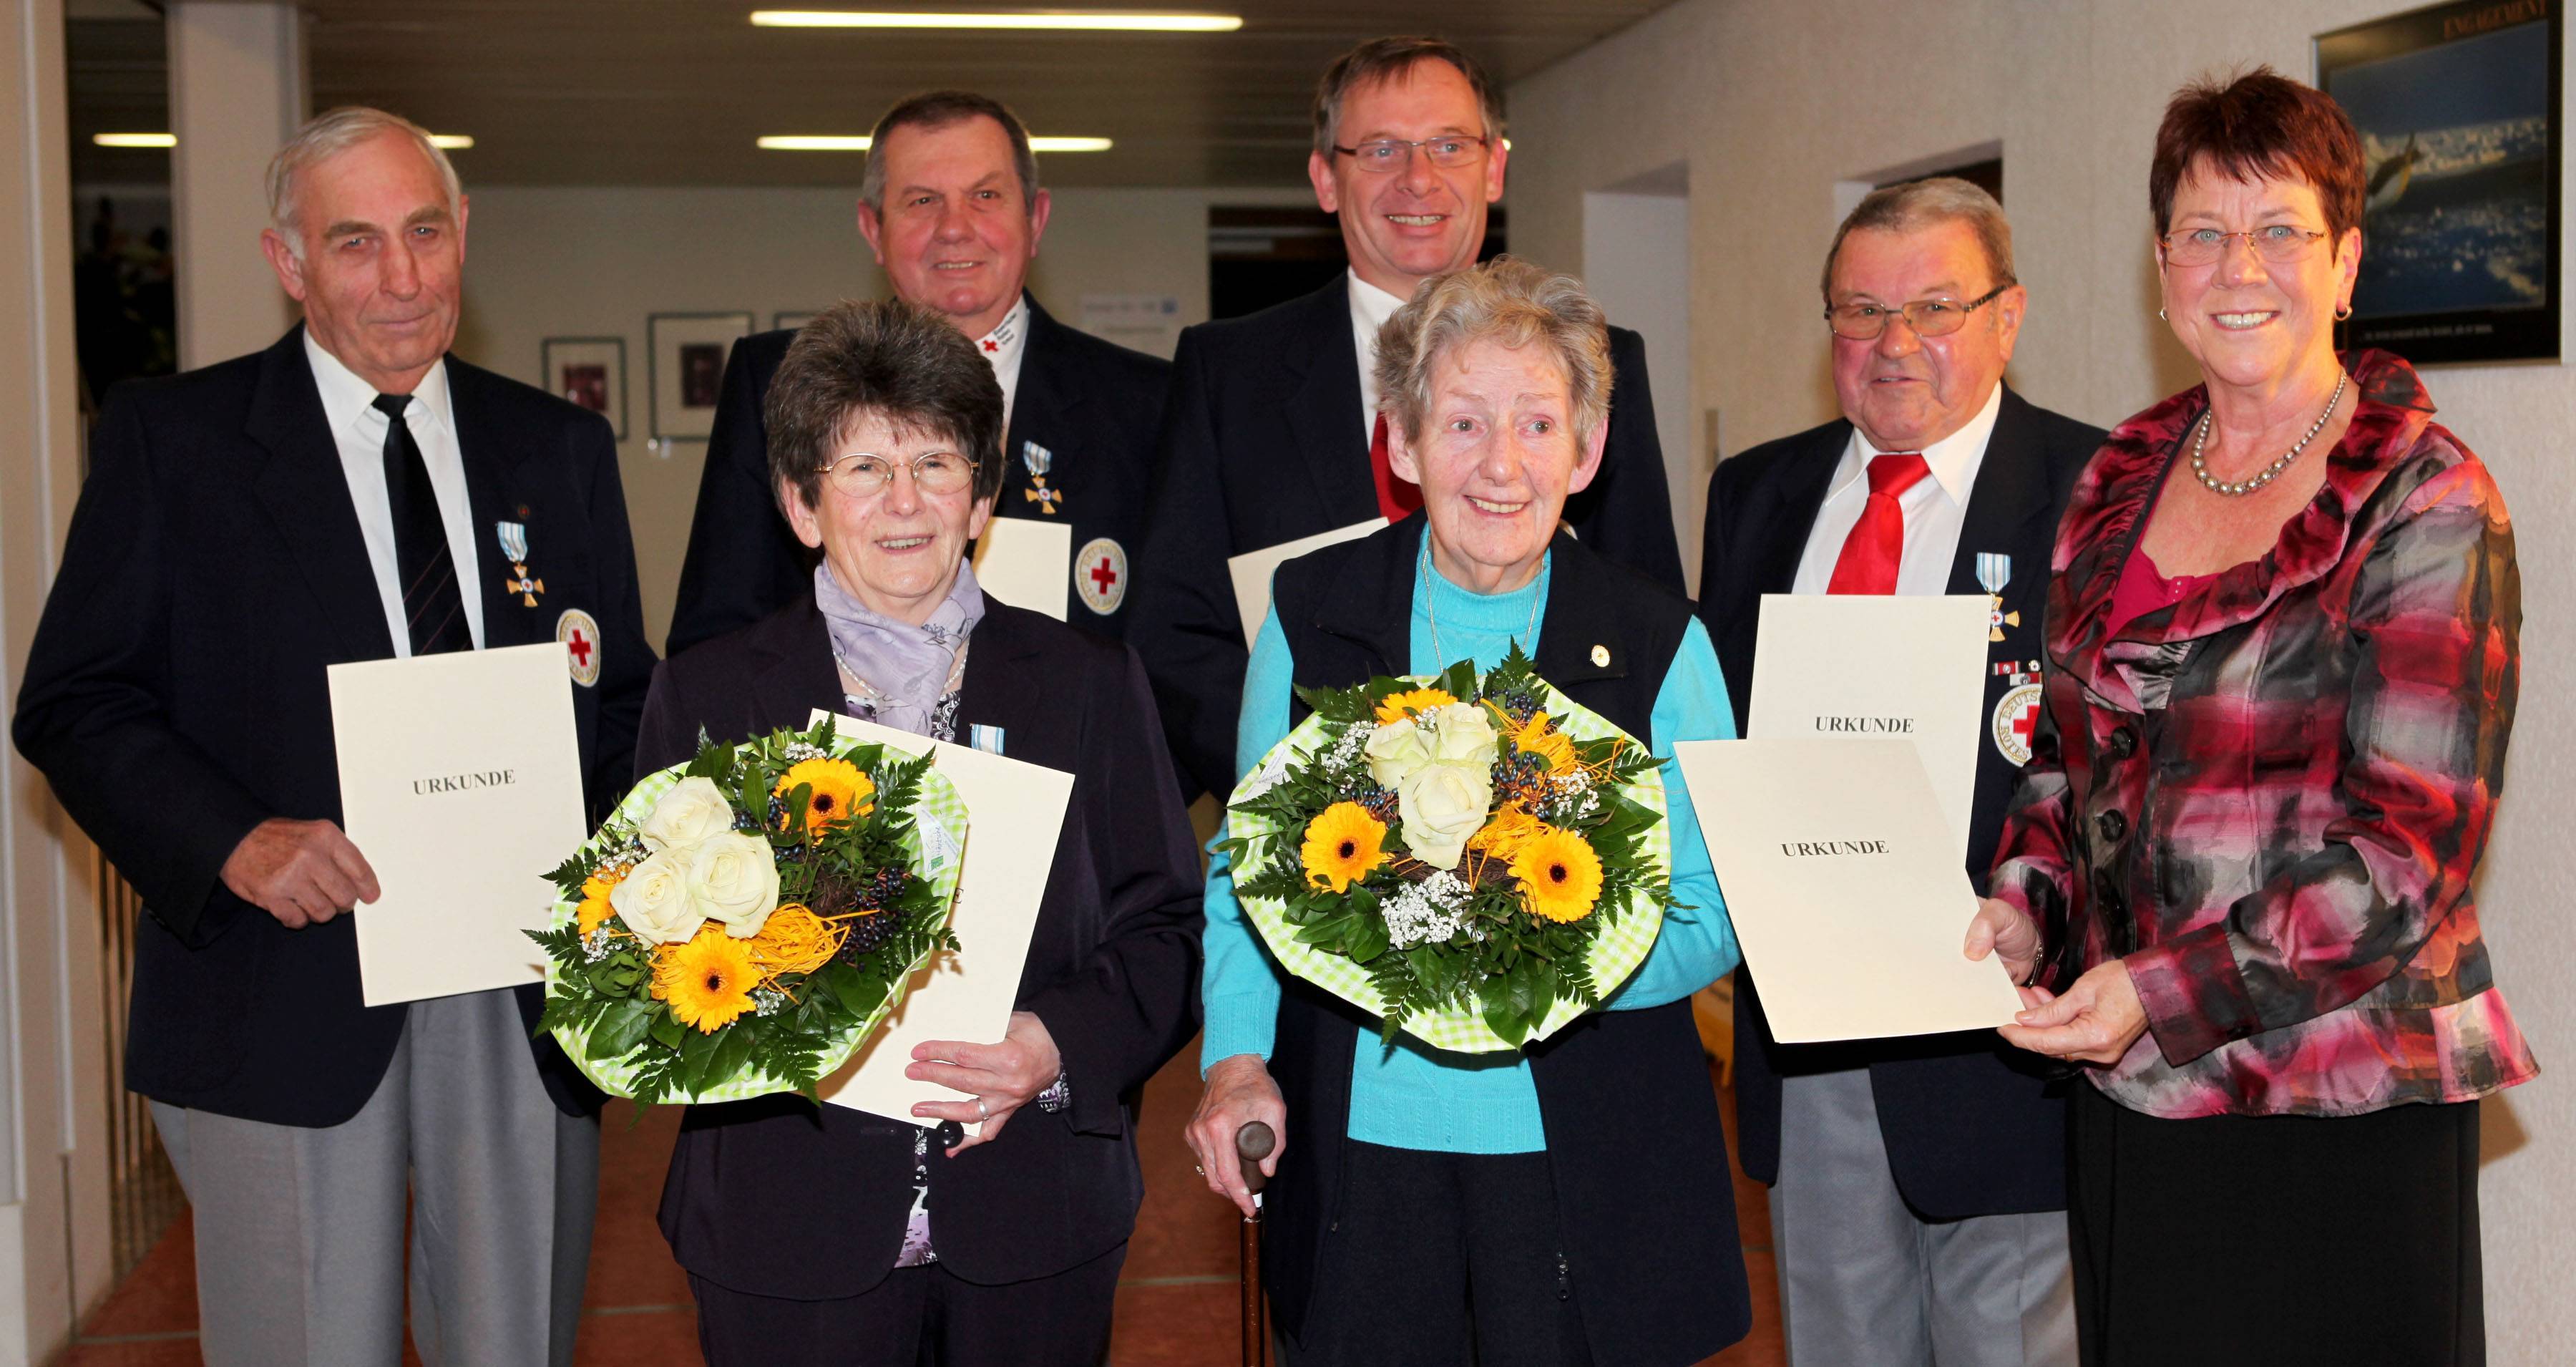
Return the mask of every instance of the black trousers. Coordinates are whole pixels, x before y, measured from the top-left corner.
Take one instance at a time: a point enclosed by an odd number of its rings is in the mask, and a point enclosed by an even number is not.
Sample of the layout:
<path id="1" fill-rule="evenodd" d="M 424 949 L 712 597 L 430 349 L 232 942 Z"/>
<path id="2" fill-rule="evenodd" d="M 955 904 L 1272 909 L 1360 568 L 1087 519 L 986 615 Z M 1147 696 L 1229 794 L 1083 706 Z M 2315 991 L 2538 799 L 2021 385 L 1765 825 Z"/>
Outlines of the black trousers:
<path id="1" fill-rule="evenodd" d="M 876 1287 L 857 1296 L 817 1301 L 783 1299 L 731 1290 L 692 1274 L 689 1281 L 698 1305 L 701 1349 L 710 1367 L 1093 1367 L 1107 1361 L 1115 1288 L 1128 1249 L 1124 1245 L 1055 1276 L 983 1286 L 958 1277 L 938 1263 L 892 1270 Z"/>
<path id="2" fill-rule="evenodd" d="M 1474 1155 L 1400 1149 L 1351 1140 L 1344 1147 L 1343 1187 L 1332 1246 L 1337 1252 L 1323 1269 L 1301 1341 L 1282 1345 L 1283 1367 L 1588 1367 L 1592 1362 L 1560 1246 L 1556 1198 L 1546 1154 Z"/>
<path id="3" fill-rule="evenodd" d="M 2089 1085 L 2077 1086 L 2070 1110 L 2070 1231 L 2080 1358 L 2085 1367 L 2402 1364 L 2412 1367 L 2478 1367 L 2486 1361 L 2477 1196 L 2478 1110 L 2476 1104 L 2404 1105 L 2353 1117 L 2214 1117 L 2172 1121 L 2128 1111 Z"/>

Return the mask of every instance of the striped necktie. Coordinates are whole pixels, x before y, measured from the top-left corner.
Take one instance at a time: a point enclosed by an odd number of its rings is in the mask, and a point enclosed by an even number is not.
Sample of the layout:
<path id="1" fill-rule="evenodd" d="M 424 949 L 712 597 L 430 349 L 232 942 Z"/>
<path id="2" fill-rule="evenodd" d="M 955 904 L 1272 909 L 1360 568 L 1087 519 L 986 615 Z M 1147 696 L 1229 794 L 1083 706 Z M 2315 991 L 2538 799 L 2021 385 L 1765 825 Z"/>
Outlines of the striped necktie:
<path id="1" fill-rule="evenodd" d="M 383 452 L 384 473 L 396 545 L 398 571 L 413 655 L 423 655 L 471 648 L 471 637 L 464 614 L 453 558 L 435 491 L 422 454 L 404 419 L 410 395 L 379 394 L 371 404 L 389 419 Z"/>

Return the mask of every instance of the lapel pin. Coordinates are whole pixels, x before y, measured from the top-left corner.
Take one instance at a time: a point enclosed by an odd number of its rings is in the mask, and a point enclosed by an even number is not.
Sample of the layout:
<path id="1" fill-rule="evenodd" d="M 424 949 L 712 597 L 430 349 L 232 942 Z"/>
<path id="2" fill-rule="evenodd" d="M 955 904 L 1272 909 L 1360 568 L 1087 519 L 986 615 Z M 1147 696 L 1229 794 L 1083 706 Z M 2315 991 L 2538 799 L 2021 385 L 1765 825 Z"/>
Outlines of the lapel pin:
<path id="1" fill-rule="evenodd" d="M 1610 664 L 1611 654 L 1606 645 L 1597 644 L 1592 647 L 1590 654 L 1591 663 L 1597 668 L 1605 668 Z"/>

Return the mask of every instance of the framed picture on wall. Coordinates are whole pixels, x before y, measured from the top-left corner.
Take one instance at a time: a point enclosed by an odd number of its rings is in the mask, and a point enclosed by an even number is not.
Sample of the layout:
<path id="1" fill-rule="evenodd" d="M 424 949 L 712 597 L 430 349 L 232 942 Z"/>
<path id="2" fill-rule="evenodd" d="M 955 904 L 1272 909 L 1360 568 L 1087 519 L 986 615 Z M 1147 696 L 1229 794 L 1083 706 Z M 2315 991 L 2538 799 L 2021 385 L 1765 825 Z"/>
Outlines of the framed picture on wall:
<path id="1" fill-rule="evenodd" d="M 542 344 L 541 372 L 545 389 L 607 418 L 621 442 L 628 436 L 627 397 L 625 374 L 625 339 L 621 337 L 546 338 Z"/>
<path id="2" fill-rule="evenodd" d="M 817 316 L 819 311 L 780 311 L 775 314 L 773 320 L 773 328 L 783 330 L 793 330 L 800 329 Z"/>
<path id="3" fill-rule="evenodd" d="M 2362 136 L 2367 175 L 2362 260 L 2343 344 L 2385 348 L 2417 363 L 2555 359 L 2559 356 L 2562 32 L 2561 6 L 2460 0 L 2322 34 L 2315 39 L 2319 86 L 2346 110 Z"/>
<path id="4" fill-rule="evenodd" d="M 659 313 L 648 316 L 652 436 L 657 441 L 704 440 L 709 434 L 727 360 L 732 344 L 753 330 L 755 316 L 746 311 L 707 313 Z"/>

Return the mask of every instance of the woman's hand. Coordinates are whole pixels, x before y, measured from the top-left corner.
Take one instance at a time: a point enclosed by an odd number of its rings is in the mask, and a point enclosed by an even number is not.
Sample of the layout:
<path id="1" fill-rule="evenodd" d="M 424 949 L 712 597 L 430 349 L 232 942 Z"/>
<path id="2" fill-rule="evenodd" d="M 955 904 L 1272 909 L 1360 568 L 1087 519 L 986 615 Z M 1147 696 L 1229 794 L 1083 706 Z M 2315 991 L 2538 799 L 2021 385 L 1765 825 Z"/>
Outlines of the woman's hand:
<path id="1" fill-rule="evenodd" d="M 2016 985 L 2029 983 L 2041 945 L 2040 932 L 2032 919 L 2004 901 L 1980 897 L 1978 911 L 1972 920 L 1963 947 L 1966 959 L 1982 962 L 1990 952 L 1999 956 Z"/>
<path id="2" fill-rule="evenodd" d="M 2046 988 L 2026 987 L 2021 990 L 2026 1006 L 2013 1023 L 1998 1028 L 2008 1042 L 2025 1050 L 2075 1062 L 2110 1066 L 2120 1061 L 2145 1030 L 2147 1022 L 2135 986 L 2124 963 L 2113 959 L 2086 972 L 2061 996 L 2053 996 Z"/>
<path id="3" fill-rule="evenodd" d="M 1278 1140 L 1259 1167 L 1265 1178 L 1274 1174 L 1286 1141 L 1284 1100 L 1260 1056 L 1240 1053 L 1221 1060 L 1206 1071 L 1202 1098 L 1184 1133 L 1199 1162 L 1199 1169 L 1213 1192 L 1231 1199 L 1248 1220 L 1258 1213 L 1241 1172 L 1235 1137 L 1244 1126 L 1255 1121 L 1267 1123 Z"/>
<path id="4" fill-rule="evenodd" d="M 982 1125 L 945 1153 L 952 1158 L 967 1149 L 996 1139 L 1011 1115 L 1053 1084 L 1063 1070 L 1060 1052 L 1042 1021 L 1034 1013 L 1014 1011 L 1003 1040 L 990 1045 L 959 1041 L 926 1041 L 916 1046 L 905 1076 L 969 1094 L 968 1101 L 918 1103 L 912 1109 L 913 1116 Z"/>

